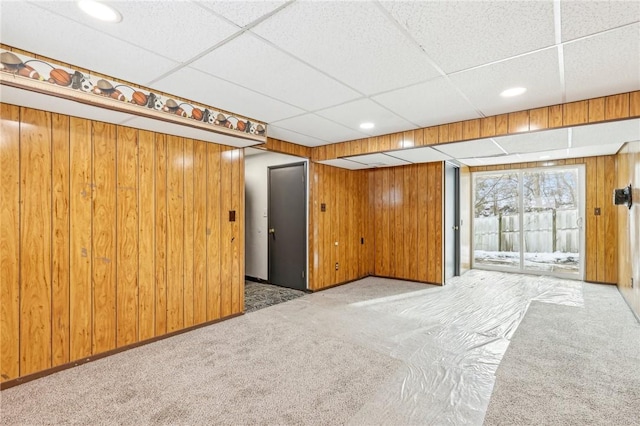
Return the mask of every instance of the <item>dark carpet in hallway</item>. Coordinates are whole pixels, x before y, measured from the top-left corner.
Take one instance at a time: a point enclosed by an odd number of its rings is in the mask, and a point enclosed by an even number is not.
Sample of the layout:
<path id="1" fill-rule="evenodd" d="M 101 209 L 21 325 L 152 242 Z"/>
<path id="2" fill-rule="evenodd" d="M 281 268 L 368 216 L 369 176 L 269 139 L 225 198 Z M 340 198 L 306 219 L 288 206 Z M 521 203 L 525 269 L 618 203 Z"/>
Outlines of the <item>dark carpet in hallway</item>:
<path id="1" fill-rule="evenodd" d="M 248 313 L 297 298 L 306 294 L 304 291 L 296 290 L 269 284 L 253 282 L 254 281 L 245 281 L 245 312 Z"/>

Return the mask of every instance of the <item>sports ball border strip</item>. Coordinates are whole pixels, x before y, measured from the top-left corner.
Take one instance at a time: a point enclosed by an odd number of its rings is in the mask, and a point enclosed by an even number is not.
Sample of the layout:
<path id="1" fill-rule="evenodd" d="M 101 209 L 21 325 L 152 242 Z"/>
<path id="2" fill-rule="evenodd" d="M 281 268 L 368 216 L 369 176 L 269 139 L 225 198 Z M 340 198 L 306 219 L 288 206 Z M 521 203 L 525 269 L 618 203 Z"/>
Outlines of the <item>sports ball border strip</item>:
<path id="1" fill-rule="evenodd" d="M 196 103 L 184 102 L 132 85 L 115 82 L 111 80 L 74 70 L 51 61 L 46 61 L 0 48 L 0 83 L 16 87 L 110 109 L 161 120 L 260 142 L 266 142 L 266 124 Z"/>

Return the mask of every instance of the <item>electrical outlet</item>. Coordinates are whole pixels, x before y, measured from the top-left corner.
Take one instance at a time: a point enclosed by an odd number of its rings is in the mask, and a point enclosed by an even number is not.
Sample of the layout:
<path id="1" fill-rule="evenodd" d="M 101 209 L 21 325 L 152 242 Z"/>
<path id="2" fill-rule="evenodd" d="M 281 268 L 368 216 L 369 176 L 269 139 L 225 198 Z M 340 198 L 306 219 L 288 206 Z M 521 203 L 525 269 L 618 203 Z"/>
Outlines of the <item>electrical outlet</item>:
<path id="1" fill-rule="evenodd" d="M 337 261 L 335 264 L 335 270 L 338 271 L 339 269 L 339 264 Z"/>

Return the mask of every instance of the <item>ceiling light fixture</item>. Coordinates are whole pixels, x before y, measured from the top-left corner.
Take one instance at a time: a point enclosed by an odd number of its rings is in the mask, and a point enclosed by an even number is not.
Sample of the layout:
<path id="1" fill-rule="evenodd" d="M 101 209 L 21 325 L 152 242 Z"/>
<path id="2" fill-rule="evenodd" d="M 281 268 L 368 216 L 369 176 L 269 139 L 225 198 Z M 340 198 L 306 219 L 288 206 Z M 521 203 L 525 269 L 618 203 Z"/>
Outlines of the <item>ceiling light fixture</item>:
<path id="1" fill-rule="evenodd" d="M 106 4 L 93 0 L 79 0 L 77 3 L 79 8 L 88 15 L 94 18 L 105 22 L 116 23 L 120 22 L 122 18 L 121 14 L 116 10 L 110 6 Z"/>
<path id="2" fill-rule="evenodd" d="M 526 92 L 527 90 L 526 88 L 522 87 L 515 87 L 513 88 L 507 89 L 501 92 L 499 96 L 506 97 L 513 97 L 518 96 Z"/>
<path id="3" fill-rule="evenodd" d="M 361 123 L 360 126 L 361 129 L 371 129 L 375 127 L 374 123 L 370 122 L 363 122 L 365 123 Z"/>
<path id="4" fill-rule="evenodd" d="M 538 158 L 543 159 L 548 159 L 552 156 L 548 155 L 542 155 Z"/>

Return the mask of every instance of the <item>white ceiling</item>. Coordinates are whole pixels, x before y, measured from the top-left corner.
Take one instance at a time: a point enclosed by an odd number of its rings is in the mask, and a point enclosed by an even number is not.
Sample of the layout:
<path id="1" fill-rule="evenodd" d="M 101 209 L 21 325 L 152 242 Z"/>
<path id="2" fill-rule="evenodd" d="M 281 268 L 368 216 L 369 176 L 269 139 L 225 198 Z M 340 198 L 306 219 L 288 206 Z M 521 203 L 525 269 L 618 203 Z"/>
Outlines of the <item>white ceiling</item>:
<path id="1" fill-rule="evenodd" d="M 124 19 L 118 24 L 101 23 L 82 14 L 73 1 L 0 1 L 1 42 L 9 45 L 269 123 L 268 136 L 304 145 L 314 146 L 438 124 L 640 89 L 640 1 L 481 1 L 419 1 L 415 2 L 357 1 L 296 1 L 105 1 L 119 10 Z M 529 90 L 519 98 L 503 99 L 498 93 L 512 86 L 525 86 Z M 372 120 L 377 125 L 372 131 L 359 130 L 359 123 Z"/>

